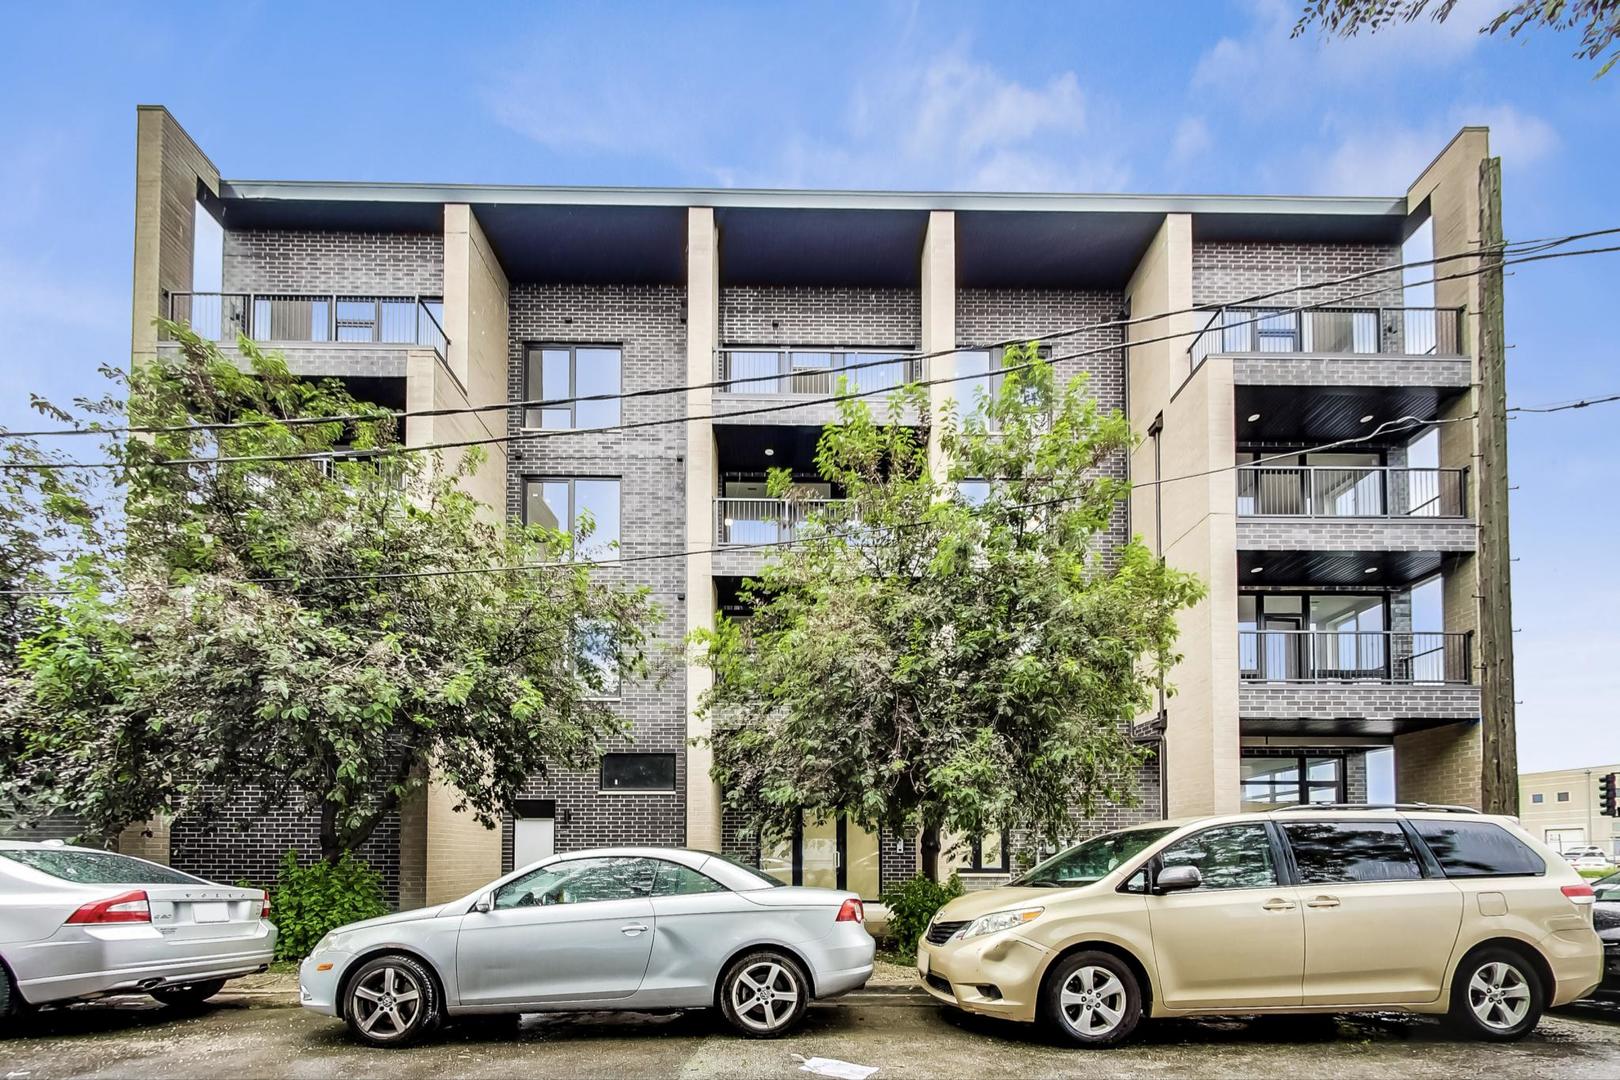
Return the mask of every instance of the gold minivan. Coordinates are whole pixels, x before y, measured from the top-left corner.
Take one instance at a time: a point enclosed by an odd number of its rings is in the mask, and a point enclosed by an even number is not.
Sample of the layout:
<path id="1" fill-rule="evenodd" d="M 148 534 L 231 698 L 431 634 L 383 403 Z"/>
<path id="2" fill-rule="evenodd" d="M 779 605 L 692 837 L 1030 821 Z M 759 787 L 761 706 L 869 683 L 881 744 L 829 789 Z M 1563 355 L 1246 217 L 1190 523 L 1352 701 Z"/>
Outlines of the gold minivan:
<path id="1" fill-rule="evenodd" d="M 1399 807 L 1317 806 L 1147 824 L 1097 836 L 1044 861 L 1005 886 L 966 894 L 941 908 L 916 948 L 919 979 L 933 997 L 964 1010 L 1021 1021 L 1042 1021 L 1081 1046 L 1108 1046 L 1127 1038 L 1142 1017 L 1391 1010 L 1448 1015 L 1466 1032 L 1489 1040 L 1516 1040 L 1533 1029 L 1544 1009 L 1584 997 L 1601 982 L 1603 948 L 1592 923 L 1593 890 L 1574 870 L 1510 819 L 1467 810 L 1411 804 Z"/>

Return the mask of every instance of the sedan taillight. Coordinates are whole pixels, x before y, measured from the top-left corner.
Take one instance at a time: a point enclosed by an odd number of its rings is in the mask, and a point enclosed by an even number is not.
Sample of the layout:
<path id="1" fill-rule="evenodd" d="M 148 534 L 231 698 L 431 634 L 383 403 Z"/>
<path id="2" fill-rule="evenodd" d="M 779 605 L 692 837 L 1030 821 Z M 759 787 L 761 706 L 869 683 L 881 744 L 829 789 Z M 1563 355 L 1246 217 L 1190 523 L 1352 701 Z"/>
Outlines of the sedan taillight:
<path id="1" fill-rule="evenodd" d="M 262 919 L 268 919 L 271 914 L 271 901 L 267 893 L 261 902 L 261 909 L 259 917 Z"/>
<path id="2" fill-rule="evenodd" d="M 147 892 L 143 890 L 133 890 L 107 899 L 88 903 L 82 906 L 66 920 L 66 924 L 151 923 L 151 918 Z"/>
<path id="3" fill-rule="evenodd" d="M 844 901 L 836 917 L 836 922 L 847 922 L 864 923 L 864 906 L 859 899 L 852 898 Z"/>

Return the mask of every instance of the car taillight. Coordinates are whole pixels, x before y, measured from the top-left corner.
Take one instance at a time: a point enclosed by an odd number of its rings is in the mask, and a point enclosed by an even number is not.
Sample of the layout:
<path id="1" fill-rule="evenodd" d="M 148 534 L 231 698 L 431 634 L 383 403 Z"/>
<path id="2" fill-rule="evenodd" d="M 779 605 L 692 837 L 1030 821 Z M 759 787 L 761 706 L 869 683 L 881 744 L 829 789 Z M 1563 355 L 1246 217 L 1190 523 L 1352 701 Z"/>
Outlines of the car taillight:
<path id="1" fill-rule="evenodd" d="M 83 905 L 66 920 L 66 924 L 150 923 L 151 919 L 147 893 L 143 890 L 133 890 L 104 900 L 97 901 Z"/>
<path id="2" fill-rule="evenodd" d="M 1561 886 L 1562 893 L 1574 903 L 1579 905 L 1595 904 L 1595 893 L 1592 887 L 1586 883 Z"/>
<path id="3" fill-rule="evenodd" d="M 267 894 L 261 901 L 260 919 L 269 919 L 271 912 L 271 901 Z"/>
<path id="4" fill-rule="evenodd" d="M 858 899 L 851 898 L 844 901 L 836 917 L 836 922 L 847 922 L 864 923 L 864 908 L 862 902 Z"/>

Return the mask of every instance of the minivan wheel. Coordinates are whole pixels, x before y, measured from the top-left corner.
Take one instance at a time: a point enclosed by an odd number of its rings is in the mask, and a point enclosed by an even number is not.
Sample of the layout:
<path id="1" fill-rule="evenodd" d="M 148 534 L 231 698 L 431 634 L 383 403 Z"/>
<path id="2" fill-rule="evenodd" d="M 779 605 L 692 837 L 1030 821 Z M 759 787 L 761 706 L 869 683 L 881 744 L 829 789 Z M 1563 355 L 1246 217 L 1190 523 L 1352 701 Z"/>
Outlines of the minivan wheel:
<path id="1" fill-rule="evenodd" d="M 723 1015 L 741 1034 L 753 1038 L 773 1038 L 785 1034 L 799 1023 L 807 1008 L 809 996 L 809 980 L 799 965 L 780 953 L 762 950 L 745 955 L 730 965 L 722 977 L 718 994 Z"/>
<path id="2" fill-rule="evenodd" d="M 1533 968 L 1522 956 L 1508 949 L 1486 949 L 1469 957 L 1458 968 L 1454 977 L 1449 1017 L 1454 1024 L 1475 1037 L 1495 1041 L 1512 1041 L 1523 1037 L 1537 1025 L 1545 1006 L 1544 991 Z"/>
<path id="3" fill-rule="evenodd" d="M 424 966 L 412 957 L 397 954 L 377 957 L 363 964 L 345 984 L 344 1014 L 350 1031 L 362 1042 L 376 1047 L 400 1047 L 412 1044 L 437 1027 L 440 1019 L 440 1005 L 435 982 Z"/>
<path id="4" fill-rule="evenodd" d="M 1065 958 L 1048 975 L 1042 990 L 1043 1013 L 1050 1023 L 1070 1041 L 1088 1047 L 1110 1046 L 1122 1041 L 1134 1031 L 1141 1017 L 1141 992 L 1138 980 L 1127 964 L 1112 954 L 1099 951 L 1084 951 Z"/>

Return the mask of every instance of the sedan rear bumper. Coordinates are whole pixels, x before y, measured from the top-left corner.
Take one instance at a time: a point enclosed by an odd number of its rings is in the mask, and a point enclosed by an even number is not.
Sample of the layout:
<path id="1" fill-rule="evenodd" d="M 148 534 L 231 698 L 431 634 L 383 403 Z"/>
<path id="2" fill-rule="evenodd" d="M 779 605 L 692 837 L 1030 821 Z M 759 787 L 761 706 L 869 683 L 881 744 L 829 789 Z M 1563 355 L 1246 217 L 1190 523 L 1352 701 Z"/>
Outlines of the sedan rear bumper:
<path id="1" fill-rule="evenodd" d="M 33 1004 L 151 990 L 165 986 L 210 979 L 239 977 L 265 969 L 274 958 L 275 926 L 260 920 L 251 934 L 198 940 L 174 940 L 146 924 L 89 928 L 65 925 L 53 938 L 8 948 L 6 955 L 23 998 Z"/>

